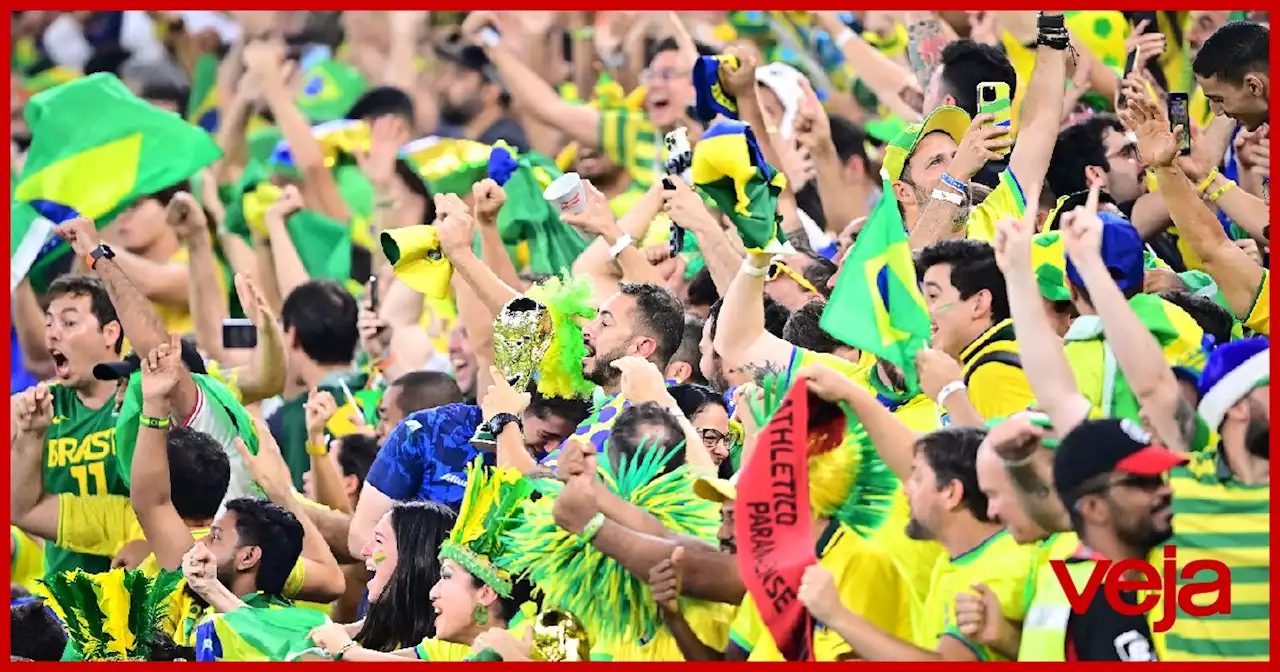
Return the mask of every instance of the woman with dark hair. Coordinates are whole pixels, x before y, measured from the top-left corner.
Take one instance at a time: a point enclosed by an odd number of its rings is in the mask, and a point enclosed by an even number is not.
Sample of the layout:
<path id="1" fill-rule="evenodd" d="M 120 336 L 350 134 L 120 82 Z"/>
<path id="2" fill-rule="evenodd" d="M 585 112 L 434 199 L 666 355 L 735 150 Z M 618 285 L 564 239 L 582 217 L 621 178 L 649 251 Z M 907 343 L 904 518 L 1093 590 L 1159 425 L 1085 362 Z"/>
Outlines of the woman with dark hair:
<path id="1" fill-rule="evenodd" d="M 456 515 L 446 506 L 428 501 L 397 502 L 375 527 L 373 538 L 361 552 L 372 576 L 368 583 L 369 606 L 364 620 L 347 628 L 356 631 L 352 638 L 364 648 L 388 652 L 415 644 L 435 635 L 435 611 L 429 607 L 429 592 L 441 577 L 440 547 L 455 523 Z"/>
<path id="2" fill-rule="evenodd" d="M 679 384 L 667 389 L 675 400 L 679 408 L 694 426 L 715 463 L 720 466 L 728 460 L 731 449 L 735 442 L 731 434 L 728 407 L 723 397 L 709 387 L 695 384 Z"/>

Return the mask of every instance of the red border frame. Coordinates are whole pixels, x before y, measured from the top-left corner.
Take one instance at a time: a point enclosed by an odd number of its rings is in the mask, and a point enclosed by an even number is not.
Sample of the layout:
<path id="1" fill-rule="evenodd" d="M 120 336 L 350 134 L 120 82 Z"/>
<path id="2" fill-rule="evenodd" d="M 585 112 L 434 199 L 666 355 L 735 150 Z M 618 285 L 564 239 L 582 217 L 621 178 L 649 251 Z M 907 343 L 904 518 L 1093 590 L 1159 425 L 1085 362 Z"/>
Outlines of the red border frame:
<path id="1" fill-rule="evenodd" d="M 719 0 L 702 0 L 696 3 L 670 2 L 619 2 L 613 9 L 672 10 L 707 9 L 717 10 L 746 9 L 741 3 Z M 573 9 L 596 10 L 613 3 L 583 1 L 551 3 L 509 1 L 488 1 L 485 8 L 499 10 L 544 9 L 569 10 Z M 475 7 L 462 7 L 460 2 L 411 2 L 407 0 L 384 1 L 363 9 L 422 9 L 425 4 L 431 9 L 450 10 L 467 10 Z M 274 9 L 315 10 L 320 9 L 348 9 L 349 3 L 331 2 L 327 0 L 300 0 L 278 1 L 271 4 Z M 879 0 L 868 3 L 859 9 L 937 9 L 944 2 L 921 2 L 917 0 L 890 2 Z M 1123 2 L 1127 9 L 1195 9 L 1210 3 L 1167 0 L 1161 3 L 1143 2 Z M 985 0 L 973 9 L 998 9 L 1005 10 L 1038 8 L 1039 4 L 1024 0 Z M 176 10 L 190 7 L 185 2 L 140 2 L 128 9 Z M 1074 0 L 1072 9 L 1116 9 L 1114 0 Z M 805 5 L 812 9 L 849 9 L 851 3 L 828 0 L 812 0 Z M 249 2 L 193 3 L 199 5 L 218 4 L 217 9 L 263 9 L 261 4 Z M 117 10 L 122 8 L 111 3 L 90 1 L 75 3 L 77 9 L 96 9 Z M 908 666 L 914 669 L 937 669 L 924 663 L 896 663 L 896 667 Z M 1280 38 L 1272 36 L 1271 45 L 1272 60 L 1280 51 Z M 0 29 L 5 42 L 9 42 L 10 24 L 7 20 Z M 8 648 L 9 624 L 1 625 L 4 647 Z M 1269 2 L 1250 2 L 1254 9 L 1269 9 L 1274 6 Z M 639 663 L 606 663 L 615 666 L 636 667 L 654 665 Z M 6 314 L 10 315 L 10 295 L 3 295 Z M 1280 603 L 1276 598 L 1276 585 L 1271 583 L 1272 605 Z M 9 451 L 0 451 L 1 459 L 7 466 Z M 102 666 L 119 665 L 115 663 L 81 663 L 85 665 Z M 11 355 L 6 345 L 3 356 L 7 364 Z M 809 666 L 815 663 L 789 663 L 788 666 Z M 243 667 L 259 665 L 252 663 L 231 663 Z M 9 504 L 6 498 L 1 505 L 7 514 Z M 1271 634 L 1274 642 L 1277 633 L 1273 622 Z M 322 663 L 293 663 L 290 665 L 309 665 Z M 759 6 L 765 3 L 745 3 L 751 6 Z M 1273 219 L 1278 207 L 1272 206 Z M 1250 666 L 1261 667 L 1261 662 Z M 54 663 L 42 663 L 48 667 Z M 885 667 L 892 663 L 880 663 Z M 6 415 L 6 430 L 9 421 Z"/>

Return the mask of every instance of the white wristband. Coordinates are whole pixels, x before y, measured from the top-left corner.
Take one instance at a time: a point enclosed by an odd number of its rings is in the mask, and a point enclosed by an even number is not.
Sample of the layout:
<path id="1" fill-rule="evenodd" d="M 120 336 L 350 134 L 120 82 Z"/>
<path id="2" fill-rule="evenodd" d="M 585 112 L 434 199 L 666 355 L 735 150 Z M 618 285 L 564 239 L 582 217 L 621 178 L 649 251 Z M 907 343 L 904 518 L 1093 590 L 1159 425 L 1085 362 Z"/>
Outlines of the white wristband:
<path id="1" fill-rule="evenodd" d="M 753 265 L 749 260 L 744 260 L 741 270 L 744 274 L 755 277 L 765 277 L 768 271 L 768 267 L 761 268 Z"/>
<path id="2" fill-rule="evenodd" d="M 966 384 L 962 381 L 953 381 L 943 386 L 943 387 L 939 392 L 936 399 L 936 404 L 939 406 L 944 406 L 945 400 L 953 393 L 958 391 L 967 389 Z"/>
<path id="3" fill-rule="evenodd" d="M 625 233 L 616 240 L 614 244 L 610 246 L 609 250 L 611 259 L 616 260 L 620 253 L 633 244 L 633 238 L 628 234 Z"/>
<path id="4" fill-rule="evenodd" d="M 961 195 L 939 189 L 934 189 L 931 193 L 931 197 L 935 200 L 939 200 L 948 202 L 958 206 L 963 205 L 963 199 Z"/>
<path id="5" fill-rule="evenodd" d="M 835 44 L 838 48 L 842 49 L 849 41 L 855 37 L 854 31 L 846 26 L 838 35 L 835 40 Z"/>

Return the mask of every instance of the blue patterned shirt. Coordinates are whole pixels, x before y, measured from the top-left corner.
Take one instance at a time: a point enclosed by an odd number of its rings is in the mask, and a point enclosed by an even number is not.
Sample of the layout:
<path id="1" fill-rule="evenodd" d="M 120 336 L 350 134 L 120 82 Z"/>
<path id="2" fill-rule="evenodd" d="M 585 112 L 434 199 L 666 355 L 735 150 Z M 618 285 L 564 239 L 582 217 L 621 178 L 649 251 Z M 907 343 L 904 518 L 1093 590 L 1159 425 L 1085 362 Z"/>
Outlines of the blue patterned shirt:
<path id="1" fill-rule="evenodd" d="M 458 510 L 465 492 L 467 466 L 479 454 L 490 467 L 496 462 L 494 453 L 477 450 L 469 443 L 476 429 L 484 421 L 479 406 L 451 404 L 413 413 L 397 425 L 380 450 L 365 481 L 393 500 L 420 500 L 437 502 Z"/>

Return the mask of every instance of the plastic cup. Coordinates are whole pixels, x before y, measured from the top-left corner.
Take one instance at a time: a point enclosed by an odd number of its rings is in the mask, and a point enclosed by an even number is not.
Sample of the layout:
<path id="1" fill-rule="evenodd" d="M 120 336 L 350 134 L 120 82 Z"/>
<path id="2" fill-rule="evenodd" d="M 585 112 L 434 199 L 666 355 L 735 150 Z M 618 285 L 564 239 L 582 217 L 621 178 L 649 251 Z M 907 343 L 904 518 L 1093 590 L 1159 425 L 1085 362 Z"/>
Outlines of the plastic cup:
<path id="1" fill-rule="evenodd" d="M 587 206 L 585 186 L 579 174 L 571 172 L 563 175 L 547 186 L 543 193 L 544 198 L 558 207 L 561 212 L 577 214 L 584 212 Z"/>

